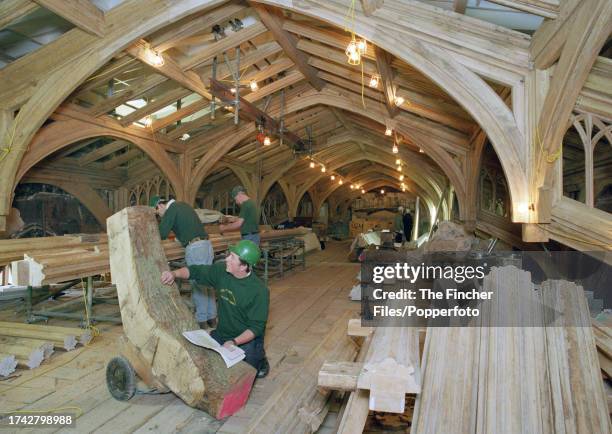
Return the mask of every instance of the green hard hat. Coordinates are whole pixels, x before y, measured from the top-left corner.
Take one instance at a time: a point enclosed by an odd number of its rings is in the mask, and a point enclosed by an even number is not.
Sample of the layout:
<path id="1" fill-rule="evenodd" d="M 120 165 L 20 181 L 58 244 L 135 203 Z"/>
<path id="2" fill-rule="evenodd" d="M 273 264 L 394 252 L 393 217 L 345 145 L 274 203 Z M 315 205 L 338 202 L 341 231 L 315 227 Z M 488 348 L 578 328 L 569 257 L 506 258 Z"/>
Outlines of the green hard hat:
<path id="1" fill-rule="evenodd" d="M 161 197 L 157 195 L 155 195 L 151 197 L 149 202 L 149 206 L 155 208 L 161 200 Z"/>
<path id="2" fill-rule="evenodd" d="M 258 246 L 253 242 L 249 240 L 241 240 L 236 244 L 229 247 L 229 251 L 235 253 L 241 259 L 245 262 L 252 266 L 253 266 L 259 262 L 261 256 L 261 252 Z"/>
<path id="3" fill-rule="evenodd" d="M 231 192 L 231 196 L 234 200 L 240 192 L 244 192 L 246 191 L 244 187 L 240 185 L 232 188 Z"/>

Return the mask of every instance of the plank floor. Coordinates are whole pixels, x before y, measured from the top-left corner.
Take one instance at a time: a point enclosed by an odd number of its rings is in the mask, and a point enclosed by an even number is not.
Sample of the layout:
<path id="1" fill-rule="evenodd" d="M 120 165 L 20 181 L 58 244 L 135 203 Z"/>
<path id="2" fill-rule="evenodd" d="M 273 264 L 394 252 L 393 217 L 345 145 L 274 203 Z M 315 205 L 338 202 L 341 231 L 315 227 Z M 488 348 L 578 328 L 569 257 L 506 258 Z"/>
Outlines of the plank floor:
<path id="1" fill-rule="evenodd" d="M 18 370 L 20 375 L 0 382 L 0 407 L 3 411 L 26 410 L 45 411 L 67 408 L 80 412 L 75 429 L 59 430 L 19 430 L 25 432 L 161 433 L 175 432 L 186 433 L 240 433 L 279 385 L 287 381 L 326 333 L 336 318 L 350 310 L 358 317 L 359 303 L 349 301 L 348 293 L 356 281 L 359 265 L 347 262 L 348 242 L 330 242 L 325 250 L 308 254 L 306 270 L 289 271 L 283 278 L 270 280 L 271 304 L 265 344 L 271 370 L 267 378 L 256 381 L 247 405 L 235 415 L 222 421 L 215 420 L 202 411 L 189 407 L 173 394 L 153 395 L 138 395 L 127 402 L 115 401 L 106 388 L 105 371 L 107 361 L 119 354 L 117 342 L 122 333 L 121 325 L 98 324 L 101 333 L 88 347 L 79 347 L 76 351 L 58 353 L 34 370 Z M 76 322 L 50 321 L 50 324 L 75 326 Z M 19 320 L 3 315 L 2 320 Z"/>

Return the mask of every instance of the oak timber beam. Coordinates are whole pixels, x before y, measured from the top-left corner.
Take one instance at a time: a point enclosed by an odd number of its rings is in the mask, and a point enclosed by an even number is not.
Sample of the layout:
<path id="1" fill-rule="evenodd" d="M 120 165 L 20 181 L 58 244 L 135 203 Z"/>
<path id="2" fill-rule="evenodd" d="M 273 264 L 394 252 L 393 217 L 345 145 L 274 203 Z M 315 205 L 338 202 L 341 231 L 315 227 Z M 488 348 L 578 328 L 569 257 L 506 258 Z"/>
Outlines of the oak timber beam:
<path id="1" fill-rule="evenodd" d="M 232 49 L 262 34 L 266 33 L 268 30 L 260 21 L 255 23 L 225 37 L 214 43 L 208 45 L 204 48 L 186 57 L 179 63 L 182 69 L 187 70 L 197 67 L 228 50 Z"/>
<path id="2" fill-rule="evenodd" d="M 65 19 L 81 29 L 89 33 L 100 37 L 104 36 L 105 30 L 105 22 L 104 13 L 99 9 L 89 0 L 34 0 L 40 5 Z"/>
<path id="3" fill-rule="evenodd" d="M 192 19 L 179 25 L 174 25 L 171 29 L 152 36 L 151 41 L 151 45 L 156 51 L 163 52 L 177 45 L 183 40 L 196 33 L 200 33 L 204 29 L 208 31 L 215 25 L 227 20 L 246 9 L 242 4 L 230 3 L 229 4 L 221 6 L 200 17 Z"/>
<path id="4" fill-rule="evenodd" d="M 553 65 L 559 57 L 562 49 L 570 33 L 570 28 L 575 20 L 576 11 L 580 7 L 586 7 L 581 4 L 581 0 L 564 0 L 561 4 L 559 16 L 553 20 L 545 20 L 536 31 L 532 38 L 530 46 L 530 57 L 534 62 L 537 69 L 546 69 Z"/>
<path id="5" fill-rule="evenodd" d="M 571 33 L 564 46 L 547 94 L 543 104 L 538 126 L 538 130 L 543 151 L 539 153 L 536 163 L 535 172 L 538 177 L 535 187 L 541 187 L 551 180 L 552 164 L 558 157 L 565 133 L 567 124 L 577 99 L 592 68 L 597 58 L 598 53 L 612 31 L 612 3 L 608 0 L 584 0 L 570 29 Z"/>
<path id="6" fill-rule="evenodd" d="M 146 129 L 133 126 L 124 127 L 114 119 L 110 117 L 92 117 L 85 111 L 78 106 L 70 105 L 59 106 L 50 117 L 56 120 L 63 120 L 72 119 L 82 121 L 94 125 L 106 128 L 111 132 L 118 131 L 129 136 L 133 136 L 142 139 L 155 143 L 161 148 L 169 152 L 180 153 L 184 152 L 187 147 L 183 144 L 172 141 L 160 135 L 154 135 Z"/>
<path id="7" fill-rule="evenodd" d="M 377 65 L 381 78 L 387 109 L 391 117 L 395 117 L 399 112 L 399 108 L 395 103 L 397 86 L 393 83 L 394 75 L 391 65 L 391 55 L 382 49 L 376 46 L 375 48 Z"/>
<path id="8" fill-rule="evenodd" d="M 552 19 L 556 19 L 559 14 L 559 10 L 560 0 L 488 0 L 492 3 L 498 4 L 522 11 Z"/>
<path id="9" fill-rule="evenodd" d="M 2 29 L 12 22 L 33 11 L 38 7 L 36 3 L 30 0 L 4 0 L 0 8 L 0 29 Z"/>
<path id="10" fill-rule="evenodd" d="M 77 164 L 82 167 L 94 162 L 111 154 L 127 146 L 130 143 L 122 140 L 116 140 L 98 148 L 93 151 L 88 153 L 83 156 L 78 158 Z"/>
<path id="11" fill-rule="evenodd" d="M 317 70 L 308 64 L 308 58 L 297 47 L 297 39 L 290 33 L 283 29 L 284 16 L 279 9 L 272 9 L 256 3 L 251 3 L 254 9 L 258 14 L 263 23 L 270 31 L 278 43 L 283 49 L 285 55 L 291 59 L 291 60 L 314 88 L 320 91 L 326 83 L 317 76 Z"/>
<path id="12" fill-rule="evenodd" d="M 147 56 L 148 44 L 143 39 L 129 47 L 126 51 L 132 56 L 139 59 L 144 63 L 150 66 L 157 72 L 176 82 L 183 87 L 196 93 L 207 99 L 212 99 L 211 95 L 208 91 L 199 75 L 192 71 L 184 71 L 174 59 L 168 54 L 163 54 L 164 62 L 162 66 L 154 66 L 149 63 Z"/>

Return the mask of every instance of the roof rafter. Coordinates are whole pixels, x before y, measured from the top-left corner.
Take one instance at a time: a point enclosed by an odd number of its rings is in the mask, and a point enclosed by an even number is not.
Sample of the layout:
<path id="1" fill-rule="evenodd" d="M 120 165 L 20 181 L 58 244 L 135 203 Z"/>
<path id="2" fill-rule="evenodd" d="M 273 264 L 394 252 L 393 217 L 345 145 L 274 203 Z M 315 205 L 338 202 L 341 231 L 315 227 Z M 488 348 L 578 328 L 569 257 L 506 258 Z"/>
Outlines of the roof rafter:
<path id="1" fill-rule="evenodd" d="M 297 39 L 291 34 L 283 29 L 284 16 L 280 10 L 271 8 L 258 4 L 251 3 L 253 7 L 257 12 L 264 25 L 270 30 L 276 40 L 283 49 L 285 53 L 293 62 L 306 78 L 309 83 L 317 90 L 321 90 L 325 84 L 317 75 L 315 69 L 308 64 L 308 59 L 297 47 Z"/>
<path id="2" fill-rule="evenodd" d="M 99 9 L 89 0 L 33 0 L 38 4 L 67 20 L 82 30 L 99 37 L 104 36 L 105 30 L 105 20 L 103 11 Z"/>

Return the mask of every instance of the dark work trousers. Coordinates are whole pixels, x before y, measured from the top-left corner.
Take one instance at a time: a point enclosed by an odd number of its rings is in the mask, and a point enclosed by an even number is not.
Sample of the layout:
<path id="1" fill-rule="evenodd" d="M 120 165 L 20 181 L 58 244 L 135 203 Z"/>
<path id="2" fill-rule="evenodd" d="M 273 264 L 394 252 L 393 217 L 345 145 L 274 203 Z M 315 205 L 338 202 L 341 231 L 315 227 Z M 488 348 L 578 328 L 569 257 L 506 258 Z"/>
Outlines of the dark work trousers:
<path id="1" fill-rule="evenodd" d="M 265 358 L 264 341 L 263 336 L 260 336 L 244 344 L 239 346 L 245 353 L 245 357 L 244 361 L 246 362 L 258 370 L 260 366 L 261 361 Z M 223 345 L 225 341 L 220 338 L 215 328 L 210 334 L 219 344 Z"/>

